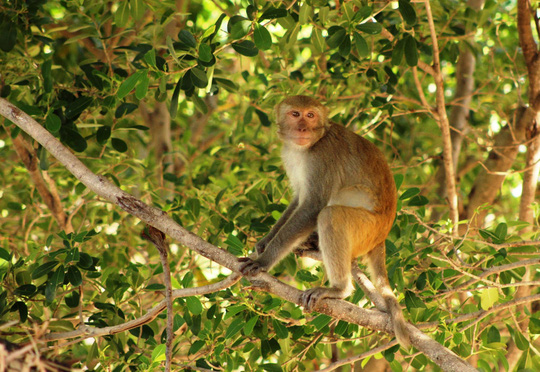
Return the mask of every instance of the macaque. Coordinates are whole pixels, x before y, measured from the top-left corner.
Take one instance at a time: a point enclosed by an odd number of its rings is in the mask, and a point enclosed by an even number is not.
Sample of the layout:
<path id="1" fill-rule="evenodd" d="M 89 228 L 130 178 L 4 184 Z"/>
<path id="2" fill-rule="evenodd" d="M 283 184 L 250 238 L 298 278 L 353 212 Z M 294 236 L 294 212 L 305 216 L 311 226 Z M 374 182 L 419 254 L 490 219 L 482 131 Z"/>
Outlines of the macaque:
<path id="1" fill-rule="evenodd" d="M 316 100 L 306 96 L 291 96 L 276 106 L 278 133 L 283 142 L 282 159 L 294 193 L 294 198 L 270 232 L 256 244 L 257 259 L 244 258 L 240 270 L 243 275 L 252 276 L 262 271 L 268 271 L 296 247 L 306 241 L 315 230 L 319 237 L 319 247 L 330 286 L 313 288 L 305 291 L 302 295 L 301 301 L 304 308 L 310 312 L 324 298 L 342 299 L 352 294 L 351 265 L 356 257 L 365 256 L 373 282 L 385 300 L 386 311 L 392 316 L 394 331 L 399 342 L 406 348 L 409 344 L 409 336 L 400 306 L 390 287 L 385 264 L 385 240 L 395 219 L 397 194 L 393 177 L 381 151 L 372 143 L 340 125 L 330 122 L 328 118 L 328 109 Z"/>

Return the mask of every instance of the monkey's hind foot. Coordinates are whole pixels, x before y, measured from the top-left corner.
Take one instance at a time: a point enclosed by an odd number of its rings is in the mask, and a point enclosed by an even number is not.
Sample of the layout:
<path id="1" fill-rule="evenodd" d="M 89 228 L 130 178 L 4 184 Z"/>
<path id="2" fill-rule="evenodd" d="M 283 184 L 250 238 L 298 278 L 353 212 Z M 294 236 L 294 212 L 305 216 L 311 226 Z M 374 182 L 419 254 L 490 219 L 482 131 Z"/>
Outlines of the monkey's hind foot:
<path id="1" fill-rule="evenodd" d="M 240 267 L 239 270 L 242 275 L 247 276 L 254 276 L 261 272 L 266 271 L 265 267 L 255 260 L 250 259 L 252 258 L 246 257 L 241 257 L 243 258 L 239 258 L 239 261 L 243 262 Z"/>
<path id="2" fill-rule="evenodd" d="M 328 298 L 341 299 L 347 296 L 344 290 L 332 288 L 316 287 L 303 292 L 300 299 L 302 305 L 306 311 L 312 311 L 319 303 L 321 299 Z"/>

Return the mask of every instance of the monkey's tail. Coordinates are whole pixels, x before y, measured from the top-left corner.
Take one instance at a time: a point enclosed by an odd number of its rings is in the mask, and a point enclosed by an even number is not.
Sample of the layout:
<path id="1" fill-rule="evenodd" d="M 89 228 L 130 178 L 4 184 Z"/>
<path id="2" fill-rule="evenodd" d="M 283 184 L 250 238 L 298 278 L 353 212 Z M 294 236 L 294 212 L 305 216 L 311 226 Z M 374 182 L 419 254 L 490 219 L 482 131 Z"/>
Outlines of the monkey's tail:
<path id="1" fill-rule="evenodd" d="M 395 335 L 397 340 L 404 348 L 408 349 L 410 346 L 410 340 L 409 333 L 405 319 L 400 305 L 390 286 L 386 269 L 385 250 L 384 242 L 382 245 L 377 247 L 367 254 L 367 261 L 372 280 L 385 301 L 387 313 L 391 316 Z"/>

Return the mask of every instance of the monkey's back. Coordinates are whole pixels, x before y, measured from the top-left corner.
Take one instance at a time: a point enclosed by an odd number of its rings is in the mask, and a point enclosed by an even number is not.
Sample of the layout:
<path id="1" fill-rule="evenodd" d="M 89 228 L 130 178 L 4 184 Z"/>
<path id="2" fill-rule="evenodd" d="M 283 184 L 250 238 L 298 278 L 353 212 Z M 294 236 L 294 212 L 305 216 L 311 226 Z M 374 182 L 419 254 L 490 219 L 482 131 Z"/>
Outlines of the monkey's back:
<path id="1" fill-rule="evenodd" d="M 388 231 L 393 221 L 396 211 L 397 197 L 395 183 L 389 167 L 383 153 L 374 144 L 339 124 L 331 123 L 327 133 L 309 150 L 315 163 L 310 167 L 319 167 L 320 171 L 317 175 L 318 179 L 310 181 L 334 185 L 328 197 L 331 198 L 341 190 L 349 188 L 357 188 L 365 193 L 373 200 L 373 207 L 370 211 L 378 215 L 382 218 L 388 220 Z"/>

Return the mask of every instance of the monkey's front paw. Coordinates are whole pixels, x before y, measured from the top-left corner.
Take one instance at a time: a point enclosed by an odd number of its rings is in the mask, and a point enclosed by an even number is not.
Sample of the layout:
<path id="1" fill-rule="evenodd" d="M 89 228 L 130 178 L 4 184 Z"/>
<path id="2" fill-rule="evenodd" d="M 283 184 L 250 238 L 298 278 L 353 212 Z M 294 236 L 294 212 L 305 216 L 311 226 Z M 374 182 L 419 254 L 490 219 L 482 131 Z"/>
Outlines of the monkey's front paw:
<path id="1" fill-rule="evenodd" d="M 242 275 L 247 276 L 253 276 L 263 271 L 266 271 L 264 266 L 262 265 L 258 262 L 251 259 L 247 257 L 243 257 L 243 258 L 238 259 L 243 262 L 239 270 Z"/>
<path id="2" fill-rule="evenodd" d="M 302 305 L 306 311 L 312 311 L 319 303 L 321 299 L 328 297 L 327 294 L 328 290 L 326 288 L 316 287 L 303 292 L 300 299 Z"/>

